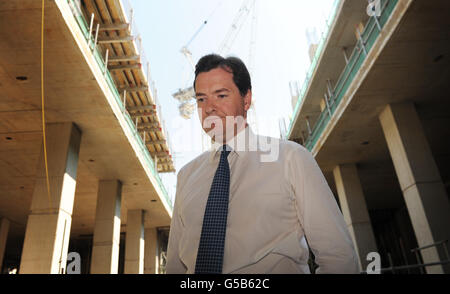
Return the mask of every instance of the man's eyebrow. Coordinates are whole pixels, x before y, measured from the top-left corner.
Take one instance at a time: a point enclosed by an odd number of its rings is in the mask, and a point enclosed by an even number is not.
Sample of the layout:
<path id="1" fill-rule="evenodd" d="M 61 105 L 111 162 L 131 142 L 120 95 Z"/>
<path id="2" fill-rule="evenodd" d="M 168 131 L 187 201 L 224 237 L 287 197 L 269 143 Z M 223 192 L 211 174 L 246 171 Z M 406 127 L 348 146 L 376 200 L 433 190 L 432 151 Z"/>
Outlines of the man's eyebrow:
<path id="1" fill-rule="evenodd" d="M 222 92 L 230 92 L 230 90 L 226 88 L 223 88 L 219 89 L 215 91 L 214 90 L 214 94 L 216 94 Z"/>
<path id="2" fill-rule="evenodd" d="M 226 88 L 223 88 L 216 90 L 212 93 L 217 94 L 223 92 L 232 92 L 228 89 Z M 198 92 L 194 95 L 197 97 L 202 96 L 206 96 L 206 94 L 199 92 Z"/>

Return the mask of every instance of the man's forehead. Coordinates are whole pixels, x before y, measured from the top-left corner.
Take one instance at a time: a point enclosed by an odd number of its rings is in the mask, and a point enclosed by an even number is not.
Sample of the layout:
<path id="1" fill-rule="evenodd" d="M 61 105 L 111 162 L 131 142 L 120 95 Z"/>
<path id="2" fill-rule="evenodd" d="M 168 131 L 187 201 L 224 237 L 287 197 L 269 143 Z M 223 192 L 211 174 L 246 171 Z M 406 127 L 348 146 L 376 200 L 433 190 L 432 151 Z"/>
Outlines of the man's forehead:
<path id="1" fill-rule="evenodd" d="M 198 75 L 196 81 L 196 92 L 200 92 L 205 91 L 214 92 L 221 89 L 225 89 L 229 90 L 233 87 L 234 83 L 232 74 L 224 70 L 220 69 L 221 71 L 214 69 L 207 72 L 203 72 Z"/>
<path id="2" fill-rule="evenodd" d="M 204 72 L 199 73 L 197 77 L 197 81 L 200 80 L 217 79 L 222 80 L 232 80 L 233 76 L 233 73 L 224 69 L 220 67 L 212 69 L 210 71 Z"/>

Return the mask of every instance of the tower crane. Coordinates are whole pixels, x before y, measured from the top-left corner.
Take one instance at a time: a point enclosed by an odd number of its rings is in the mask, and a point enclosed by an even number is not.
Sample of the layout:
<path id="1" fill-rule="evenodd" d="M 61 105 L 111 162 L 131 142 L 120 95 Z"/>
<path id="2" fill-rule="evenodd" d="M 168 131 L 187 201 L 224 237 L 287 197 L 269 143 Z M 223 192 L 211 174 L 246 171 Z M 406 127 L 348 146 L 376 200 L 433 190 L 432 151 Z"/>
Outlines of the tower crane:
<path id="1" fill-rule="evenodd" d="M 244 0 L 229 29 L 223 40 L 220 44 L 217 53 L 223 56 L 229 52 L 235 40 L 245 23 L 251 11 L 254 11 L 252 27 L 252 34 L 250 48 L 250 69 L 253 69 L 253 61 L 255 38 L 256 9 L 255 8 L 257 0 Z M 195 95 L 193 86 L 180 90 L 173 94 L 173 97 L 180 102 L 179 108 L 180 114 L 183 118 L 188 119 L 191 117 L 195 109 L 195 103 L 191 103 Z M 192 57 L 192 53 L 189 51 L 188 47 L 201 31 L 207 24 L 208 20 L 205 20 L 203 23 L 186 45 L 182 47 L 180 51 L 186 58 L 191 66 L 193 71 L 195 71 L 195 66 Z M 252 107 L 254 108 L 254 103 L 252 103 Z"/>

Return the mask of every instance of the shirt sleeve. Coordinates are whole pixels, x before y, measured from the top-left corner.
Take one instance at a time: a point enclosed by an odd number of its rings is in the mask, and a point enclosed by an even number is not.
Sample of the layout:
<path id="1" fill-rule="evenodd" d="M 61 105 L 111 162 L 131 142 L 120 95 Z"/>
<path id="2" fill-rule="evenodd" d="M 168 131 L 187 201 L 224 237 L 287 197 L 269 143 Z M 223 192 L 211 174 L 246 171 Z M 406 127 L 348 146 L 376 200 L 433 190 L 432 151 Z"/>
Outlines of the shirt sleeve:
<path id="1" fill-rule="evenodd" d="M 175 201 L 172 217 L 170 228 L 167 253 L 166 270 L 166 274 L 185 274 L 187 270 L 186 266 L 182 262 L 179 256 L 179 247 L 180 237 L 182 233 L 183 229 L 183 225 L 180 217 L 179 212 L 182 200 L 180 195 L 181 191 L 182 182 L 180 181 L 182 172 L 184 170 L 180 170 L 178 174 Z"/>
<path id="2" fill-rule="evenodd" d="M 288 177 L 295 194 L 296 208 L 300 223 L 303 227 L 308 244 L 315 256 L 315 263 L 320 267 L 316 270 L 316 274 L 335 273 L 355 274 L 360 272 L 358 259 L 355 251 L 354 246 L 342 214 L 330 189 L 323 174 L 311 153 L 302 146 L 298 145 L 288 156 L 287 164 L 289 173 Z"/>

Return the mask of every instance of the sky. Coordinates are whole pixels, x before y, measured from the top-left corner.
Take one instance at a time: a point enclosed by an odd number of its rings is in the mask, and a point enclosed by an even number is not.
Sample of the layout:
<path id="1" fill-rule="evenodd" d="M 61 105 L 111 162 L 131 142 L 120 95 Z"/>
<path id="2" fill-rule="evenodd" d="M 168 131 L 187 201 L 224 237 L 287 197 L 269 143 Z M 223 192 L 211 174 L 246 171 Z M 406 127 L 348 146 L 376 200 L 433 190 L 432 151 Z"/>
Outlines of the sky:
<path id="1" fill-rule="evenodd" d="M 127 0 L 134 9 L 134 21 L 141 35 L 145 53 L 150 64 L 151 78 L 155 83 L 158 99 L 161 106 L 163 119 L 170 137 L 173 157 L 175 162 L 176 173 L 159 174 L 173 203 L 176 187 L 176 174 L 184 165 L 202 153 L 201 135 L 203 131 L 196 113 L 188 120 L 180 117 L 178 107 L 179 103 L 171 94 L 192 85 L 193 75 L 192 67 L 180 49 L 187 44 L 207 19 L 208 22 L 189 45 L 195 63 L 205 54 L 216 53 L 230 28 L 244 0 Z M 284 120 L 287 128 L 293 112 L 289 83 L 297 80 L 301 86 L 310 65 L 308 39 L 305 31 L 316 29 L 318 39 L 324 29 L 334 0 L 256 0 L 256 21 L 250 13 L 226 56 L 231 55 L 241 58 L 248 65 L 252 51 L 253 68 L 251 72 L 253 101 L 255 99 L 256 129 L 252 130 L 262 135 L 280 138 L 279 119 Z M 254 23 L 254 43 L 251 47 L 252 23 Z"/>

